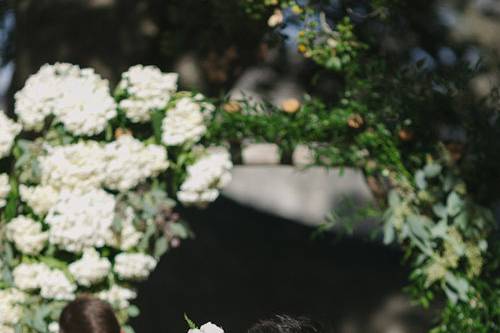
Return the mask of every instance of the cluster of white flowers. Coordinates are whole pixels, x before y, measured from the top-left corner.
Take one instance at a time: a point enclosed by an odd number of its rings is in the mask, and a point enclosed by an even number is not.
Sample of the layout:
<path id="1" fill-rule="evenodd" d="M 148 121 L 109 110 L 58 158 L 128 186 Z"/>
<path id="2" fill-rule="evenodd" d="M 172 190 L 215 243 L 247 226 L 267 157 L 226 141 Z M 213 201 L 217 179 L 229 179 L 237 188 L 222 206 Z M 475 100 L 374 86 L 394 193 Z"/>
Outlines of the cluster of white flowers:
<path id="1" fill-rule="evenodd" d="M 74 292 L 76 291 L 76 287 L 66 276 L 63 272 L 57 269 L 53 269 L 42 263 L 35 263 L 29 264 L 23 263 L 15 267 L 13 271 L 14 284 L 18 288 L 25 291 L 40 289 L 40 294 L 43 298 L 57 300 L 70 300 L 74 298 Z"/>
<path id="2" fill-rule="evenodd" d="M 109 260 L 105 258 L 101 258 L 96 250 L 92 248 L 84 250 L 83 255 L 81 259 L 74 262 L 69 265 L 69 271 L 80 285 L 88 287 L 94 284 L 103 280 L 108 274 L 111 268 L 111 264 Z"/>
<path id="3" fill-rule="evenodd" d="M 40 277 L 40 294 L 43 298 L 56 300 L 63 301 L 68 301 L 74 299 L 75 295 L 74 294 L 77 288 L 66 276 L 61 270 L 52 269 L 47 273 Z"/>
<path id="4" fill-rule="evenodd" d="M 68 131 L 75 135 L 91 136 L 102 132 L 105 128 L 108 121 L 116 116 L 116 104 L 110 95 L 108 81 L 103 79 L 91 69 L 81 69 L 77 66 L 65 63 L 57 63 L 53 65 L 47 64 L 41 67 L 39 71 L 27 80 L 23 89 L 15 94 L 15 111 L 26 130 L 40 131 L 43 127 L 45 118 L 52 113 L 57 121 L 63 124 Z"/>
<path id="5" fill-rule="evenodd" d="M 105 166 L 104 175 L 104 184 L 107 188 L 124 192 L 136 187 L 139 183 L 150 177 L 156 176 L 168 167 L 167 153 L 165 148 L 161 146 L 152 144 L 146 145 L 129 135 L 122 135 L 115 141 L 106 145 L 104 149 Z"/>
<path id="6" fill-rule="evenodd" d="M 108 290 L 104 290 L 97 294 L 97 297 L 109 303 L 114 307 L 118 309 L 126 309 L 129 305 L 129 301 L 136 298 L 136 292 L 132 290 L 115 284 Z"/>
<path id="7" fill-rule="evenodd" d="M 30 264 L 22 263 L 14 268 L 13 273 L 14 283 L 16 287 L 24 291 L 28 291 L 40 288 L 40 281 L 42 276 L 50 271 L 50 268 L 44 264 L 40 263 L 32 263 Z"/>
<path id="8" fill-rule="evenodd" d="M 128 280 L 142 280 L 148 277 L 149 273 L 156 267 L 157 261 L 152 257 L 148 255 L 141 253 L 120 253 L 115 257 L 114 270 L 121 279 Z"/>
<path id="9" fill-rule="evenodd" d="M 149 66 L 137 65 L 132 67 L 126 72 L 122 74 L 122 78 L 118 86 L 118 88 L 126 92 L 126 98 L 120 101 L 119 106 L 125 113 L 126 117 L 135 123 L 143 123 L 151 120 L 151 113 L 155 110 L 165 108 L 170 99 L 171 95 L 177 90 L 178 73 L 162 73 L 156 66 Z"/>
<path id="10" fill-rule="evenodd" d="M 203 325 L 199 328 L 190 329 L 188 332 L 189 333 L 224 333 L 224 330 L 216 325 L 210 322 L 207 323 Z"/>
<path id="11" fill-rule="evenodd" d="M 95 141 L 90 141 L 84 142 L 82 141 L 75 144 L 47 148 L 48 154 L 39 158 L 42 177 L 41 181 L 43 185 L 49 185 L 56 189 L 77 189 L 81 191 L 100 187 L 101 184 L 106 176 L 103 155 L 103 148 Z"/>
<path id="12" fill-rule="evenodd" d="M 110 230 L 113 222 L 115 206 L 116 202 L 114 196 L 100 189 L 95 189 L 84 193 L 68 191 L 62 191 L 57 202 L 49 211 L 44 221 L 50 226 L 49 235 L 49 240 L 52 244 L 57 245 L 62 249 L 71 252 L 80 252 L 89 247 L 101 247 L 105 245 L 105 241 L 109 236 Z"/>
<path id="13" fill-rule="evenodd" d="M 6 199 L 9 193 L 11 188 L 9 182 L 9 178 L 7 174 L 0 174 L 0 208 L 4 207 L 6 204 Z"/>
<path id="14" fill-rule="evenodd" d="M 174 108 L 168 110 L 162 124 L 162 142 L 168 146 L 175 146 L 187 143 L 195 143 L 201 138 L 206 131 L 206 127 L 204 121 L 204 115 L 202 111 L 202 106 L 196 101 L 188 97 L 183 97 L 177 101 Z"/>
<path id="15" fill-rule="evenodd" d="M 13 288 L 0 290 L 0 332 L 7 332 L 11 330 L 13 325 L 17 324 L 22 318 L 23 309 L 21 303 L 25 302 L 26 295 L 22 292 Z"/>
<path id="16" fill-rule="evenodd" d="M 20 125 L 16 123 L 7 117 L 1 109 L 0 112 L 0 158 L 7 156 L 10 152 L 15 138 L 19 133 L 22 129 Z"/>
<path id="17" fill-rule="evenodd" d="M 193 205 L 203 206 L 213 201 L 218 197 L 220 189 L 227 185 L 231 179 L 231 175 L 230 171 L 233 166 L 228 151 L 222 148 L 207 149 L 207 153 L 192 165 L 187 168 L 187 178 L 182 184 L 177 194 L 178 199 L 183 203 L 187 205 Z"/>
<path id="18" fill-rule="evenodd" d="M 157 258 L 147 250 L 143 250 L 141 240 L 154 243 L 161 232 L 148 233 L 153 228 L 162 228 L 157 222 L 173 204 L 166 200 L 157 207 L 155 203 L 167 196 L 166 189 L 161 189 L 162 182 L 146 180 L 160 176 L 169 166 L 166 146 L 179 146 L 184 153 L 199 157 L 197 162 L 187 169 L 187 178 L 177 196 L 183 203 L 203 205 L 216 199 L 220 190 L 230 179 L 231 162 L 227 151 L 214 151 L 193 147 L 207 131 L 206 123 L 212 118 L 215 107 L 200 94 L 177 93 L 178 74 L 164 73 L 154 66 L 133 66 L 123 75 L 117 90 L 118 108 L 109 92 L 109 84 L 92 70 L 65 63 L 42 66 L 39 71 L 28 79 L 24 87 L 15 96 L 15 112 L 19 123 L 11 120 L 0 110 L 0 159 L 10 154 L 21 130 L 36 132 L 37 138 L 21 150 L 21 158 L 25 163 L 16 163 L 14 168 L 19 176 L 19 199 L 24 204 L 19 211 L 24 213 L 6 223 L 4 241 L 12 243 L 15 259 L 2 269 L 12 269 L 13 284 L 19 294 L 37 296 L 31 299 L 42 304 L 72 300 L 79 292 L 91 290 L 100 298 L 109 302 L 117 309 L 126 309 L 136 296 L 136 292 L 114 281 L 131 283 L 146 279 L 157 264 Z M 148 126 L 139 126 L 136 139 L 128 129 L 117 128 L 111 120 L 117 116 L 117 111 L 123 112 L 129 122 L 143 124 L 150 122 L 155 112 L 166 113 L 160 128 L 161 143 L 151 144 L 157 133 Z M 9 301 L 5 290 L 0 292 L 0 332 L 14 333 L 12 323 L 17 323 L 23 306 Z M 0 208 L 4 207 L 11 189 L 9 175 L 0 173 Z M 209 322 L 200 328 L 201 333 L 224 333 Z M 172 237 L 181 237 L 183 230 L 175 231 L 171 229 Z M 51 323 L 49 331 L 58 332 L 57 323 Z M 106 130 L 106 140 L 97 135 Z M 116 136 L 115 141 L 110 141 L 113 130 Z"/>
<path id="19" fill-rule="evenodd" d="M 44 247 L 48 238 L 47 232 L 42 232 L 42 224 L 28 217 L 20 215 L 7 224 L 6 231 L 7 239 L 13 242 L 18 250 L 25 254 L 37 255 Z"/>
<path id="20" fill-rule="evenodd" d="M 75 144 L 47 148 L 48 154 L 39 158 L 43 185 L 50 186 L 54 189 L 77 189 L 81 191 L 98 188 L 102 185 L 112 190 L 126 191 L 132 189 L 147 178 L 156 176 L 169 166 L 165 147 L 153 144 L 147 145 L 129 135 L 122 135 L 116 140 L 104 146 L 95 141 L 79 142 Z M 25 191 L 26 202 L 30 194 Z M 37 200 L 39 195 L 30 195 Z M 46 203 L 39 203 L 44 209 Z M 47 187 L 42 191 L 51 191 Z M 50 194 L 49 198 L 56 198 Z"/>
<path id="21" fill-rule="evenodd" d="M 28 204 L 30 206 L 34 213 L 40 216 L 45 215 L 49 210 L 49 209 L 57 203 L 59 196 L 59 191 L 55 190 L 52 186 L 44 185 L 29 187 L 21 184 L 19 187 L 19 192 L 21 200 Z"/>

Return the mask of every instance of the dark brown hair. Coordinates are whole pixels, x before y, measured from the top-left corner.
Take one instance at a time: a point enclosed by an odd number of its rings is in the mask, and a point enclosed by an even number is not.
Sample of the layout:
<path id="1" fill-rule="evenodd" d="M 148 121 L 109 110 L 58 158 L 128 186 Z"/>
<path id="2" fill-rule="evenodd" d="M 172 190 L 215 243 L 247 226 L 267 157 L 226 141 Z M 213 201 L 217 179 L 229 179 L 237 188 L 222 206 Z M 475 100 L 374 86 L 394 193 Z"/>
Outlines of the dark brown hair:
<path id="1" fill-rule="evenodd" d="M 59 320 L 60 330 L 61 333 L 120 333 L 120 326 L 111 306 L 106 302 L 90 296 L 80 296 L 73 301 L 66 305 L 62 312 Z"/>
<path id="2" fill-rule="evenodd" d="M 248 333 L 325 333 L 326 331 L 320 323 L 312 321 L 312 320 L 306 317 L 299 317 L 295 318 L 285 315 L 277 315 L 272 318 L 266 320 L 262 320 L 258 322 L 248 330 Z"/>

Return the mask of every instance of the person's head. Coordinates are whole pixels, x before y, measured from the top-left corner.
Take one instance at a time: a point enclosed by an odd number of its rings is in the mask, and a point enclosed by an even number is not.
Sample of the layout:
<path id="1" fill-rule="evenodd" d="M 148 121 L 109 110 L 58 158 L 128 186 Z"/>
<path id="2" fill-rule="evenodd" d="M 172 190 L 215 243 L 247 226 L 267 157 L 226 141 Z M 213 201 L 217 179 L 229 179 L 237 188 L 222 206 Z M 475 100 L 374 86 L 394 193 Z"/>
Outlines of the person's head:
<path id="1" fill-rule="evenodd" d="M 285 315 L 277 315 L 272 318 L 266 320 L 262 320 L 257 323 L 248 330 L 248 333 L 325 333 L 323 328 L 320 324 L 315 322 L 310 319 L 305 317 L 301 317 L 293 318 L 289 316 Z"/>
<path id="2" fill-rule="evenodd" d="M 121 330 L 117 319 L 112 308 L 107 302 L 88 296 L 80 296 L 73 301 L 66 305 L 61 314 L 59 321 L 60 333 L 120 333 Z"/>

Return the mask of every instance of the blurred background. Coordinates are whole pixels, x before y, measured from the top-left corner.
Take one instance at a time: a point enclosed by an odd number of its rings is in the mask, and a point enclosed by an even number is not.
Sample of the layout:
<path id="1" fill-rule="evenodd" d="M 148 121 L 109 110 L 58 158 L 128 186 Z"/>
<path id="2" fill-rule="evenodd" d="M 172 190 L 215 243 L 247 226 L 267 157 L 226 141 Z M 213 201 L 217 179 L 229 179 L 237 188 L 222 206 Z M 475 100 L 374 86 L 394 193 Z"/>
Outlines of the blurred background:
<path id="1" fill-rule="evenodd" d="M 326 233 L 317 232 L 332 211 L 342 211 L 346 219 L 356 214 L 354 207 L 372 207 L 374 200 L 362 174 L 354 170 L 299 169 L 307 160 L 307 150 L 295 150 L 294 161 L 299 167 L 276 165 L 279 159 L 276 147 L 269 143 L 250 146 L 244 153 L 245 164 L 234 168 L 233 181 L 220 199 L 206 210 L 185 209 L 183 217 L 190 222 L 196 236 L 165 256 L 148 282 L 142 284 L 138 304 L 143 311 L 133 324 L 137 332 L 181 332 L 187 329 L 182 315 L 186 313 L 196 322 L 214 321 L 230 332 L 242 332 L 258 319 L 268 317 L 275 313 L 305 314 L 328 323 L 337 333 L 374 332 L 398 333 L 425 332 L 433 324 L 434 310 L 424 311 L 413 305 L 401 290 L 407 283 L 407 271 L 402 264 L 403 256 L 399 249 L 384 247 L 375 236 L 369 219 L 361 221 L 349 237 L 342 237 L 343 230 L 337 227 Z M 153 64 L 165 71 L 180 72 L 180 87 L 198 90 L 211 97 L 245 96 L 278 104 L 289 98 L 301 99 L 305 93 L 335 102 L 344 80 L 334 73 L 318 72 L 316 66 L 298 53 L 294 39 L 301 27 L 290 13 L 284 12 L 285 24 L 279 28 L 269 28 L 266 18 L 257 19 L 245 11 L 244 1 L 228 0 L 27 0 L 7 1 L 0 1 L 0 101 L 6 112 L 12 112 L 13 94 L 23 86 L 25 79 L 45 63 L 68 62 L 94 68 L 114 85 L 127 68 L 135 64 Z M 368 21 L 367 1 L 324 1 L 323 9 L 332 24 L 347 11 L 362 35 L 379 46 L 372 51 L 398 65 L 422 62 L 425 70 L 447 74 L 458 64 L 473 67 L 483 64 L 467 85 L 470 94 L 477 97 L 486 96 L 498 81 L 497 61 L 500 50 L 500 0 L 405 1 L 397 23 L 389 28 Z M 443 135 L 460 137 L 461 133 L 450 126 Z"/>

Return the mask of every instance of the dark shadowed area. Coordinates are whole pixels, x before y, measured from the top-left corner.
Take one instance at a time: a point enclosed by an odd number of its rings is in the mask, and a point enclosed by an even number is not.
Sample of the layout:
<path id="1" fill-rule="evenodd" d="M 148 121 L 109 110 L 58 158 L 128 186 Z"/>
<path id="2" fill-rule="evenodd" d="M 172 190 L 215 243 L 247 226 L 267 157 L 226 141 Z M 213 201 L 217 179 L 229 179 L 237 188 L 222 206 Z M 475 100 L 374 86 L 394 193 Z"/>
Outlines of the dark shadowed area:
<path id="1" fill-rule="evenodd" d="M 310 237 L 315 229 L 304 226 L 250 209 L 223 197 L 204 211 L 190 210 L 184 213 L 198 236 L 195 240 L 185 241 L 181 247 L 164 256 L 156 270 L 145 284 L 141 286 L 137 303 L 141 309 L 141 315 L 132 322 L 138 333 L 149 332 L 183 332 L 188 327 L 183 318 L 184 312 L 197 323 L 209 321 L 223 323 L 226 332 L 242 332 L 257 320 L 278 313 L 297 315 L 305 314 L 329 324 L 339 332 L 383 332 L 377 329 L 377 312 L 383 311 L 392 296 L 395 303 L 402 287 L 406 284 L 407 270 L 401 266 L 402 254 L 394 249 L 359 239 L 339 239 L 332 234 L 314 240 Z M 422 332 L 431 325 L 429 315 L 416 310 L 399 308 L 398 318 L 407 328 L 406 332 Z M 384 313 L 385 321 L 391 321 L 391 313 Z"/>

